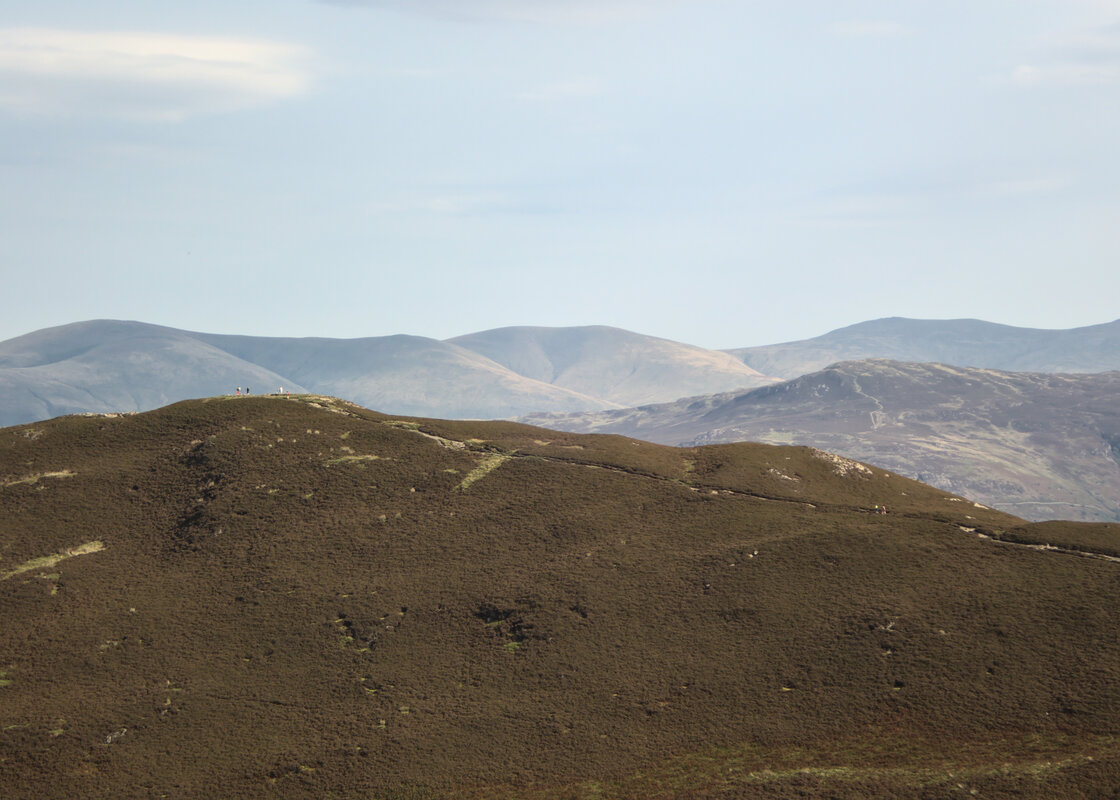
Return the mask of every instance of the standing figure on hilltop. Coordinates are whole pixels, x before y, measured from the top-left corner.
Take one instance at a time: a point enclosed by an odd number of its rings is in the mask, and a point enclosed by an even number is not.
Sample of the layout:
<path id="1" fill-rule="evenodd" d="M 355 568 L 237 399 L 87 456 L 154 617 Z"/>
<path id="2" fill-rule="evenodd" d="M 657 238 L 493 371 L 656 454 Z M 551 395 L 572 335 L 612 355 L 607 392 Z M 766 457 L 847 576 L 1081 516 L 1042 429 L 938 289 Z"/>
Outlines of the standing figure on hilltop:
<path id="1" fill-rule="evenodd" d="M 241 395 L 241 388 L 239 385 L 236 390 L 236 395 L 239 396 Z"/>

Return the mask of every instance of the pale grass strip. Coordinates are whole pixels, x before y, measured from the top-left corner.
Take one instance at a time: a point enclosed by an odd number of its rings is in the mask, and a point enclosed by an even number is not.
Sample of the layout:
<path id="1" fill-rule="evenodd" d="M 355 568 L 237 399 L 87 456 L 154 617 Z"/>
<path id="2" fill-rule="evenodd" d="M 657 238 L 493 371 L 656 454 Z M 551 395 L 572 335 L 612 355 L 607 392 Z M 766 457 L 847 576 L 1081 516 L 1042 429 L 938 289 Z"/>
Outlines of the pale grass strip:
<path id="1" fill-rule="evenodd" d="M 48 569 L 61 561 L 72 557 L 99 552 L 105 549 L 103 541 L 92 541 L 68 549 L 59 553 L 32 559 L 8 572 L 0 573 L 0 580 L 6 580 L 20 574 L 39 569 Z"/>

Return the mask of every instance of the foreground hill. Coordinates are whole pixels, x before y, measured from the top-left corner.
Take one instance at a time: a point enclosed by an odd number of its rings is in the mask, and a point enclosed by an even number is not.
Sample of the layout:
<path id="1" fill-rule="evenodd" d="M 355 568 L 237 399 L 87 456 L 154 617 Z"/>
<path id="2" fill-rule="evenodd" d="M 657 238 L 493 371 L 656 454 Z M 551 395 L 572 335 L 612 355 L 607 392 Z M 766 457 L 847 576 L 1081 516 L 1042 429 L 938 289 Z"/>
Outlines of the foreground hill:
<path id="1" fill-rule="evenodd" d="M 674 449 L 617 437 L 557 433 L 510 423 L 470 423 L 388 417 L 323 397 L 193 400 L 141 415 L 64 418 L 0 431 L 0 765 L 5 797 L 668 798 L 1102 797 L 1120 785 L 1120 633 L 1112 616 L 1120 598 L 1120 527 L 1066 523 L 1032 525 L 890 473 L 807 448 L 741 444 Z"/>
<path id="2" fill-rule="evenodd" d="M 1120 320 L 1105 324 L 1062 330 L 1031 329 L 997 324 L 973 319 L 947 320 L 923 320 L 894 317 L 859 323 L 808 340 L 756 347 L 746 347 L 725 351 L 765 374 L 789 379 L 820 370 L 837 361 L 882 358 L 911 362 L 934 362 L 953 365 L 1023 372 L 1086 373 L 1120 370 Z"/>
<path id="3" fill-rule="evenodd" d="M 1093 521 L 1120 521 L 1120 372 L 1082 375 L 1029 374 L 877 360 L 841 363 L 771 388 L 682 399 L 678 402 L 596 414 L 542 415 L 528 418 L 536 423 L 572 431 L 616 433 L 672 445 L 743 441 L 809 445 L 866 461 L 1033 520 L 1063 518 Z"/>
<path id="4" fill-rule="evenodd" d="M 604 326 L 558 328 L 534 327 L 507 327 L 462 336 L 447 341 L 481 354 L 525 377 L 607 400 L 619 406 L 631 406 L 676 399 L 680 397 L 753 387 L 778 382 L 763 375 L 729 354 Z"/>

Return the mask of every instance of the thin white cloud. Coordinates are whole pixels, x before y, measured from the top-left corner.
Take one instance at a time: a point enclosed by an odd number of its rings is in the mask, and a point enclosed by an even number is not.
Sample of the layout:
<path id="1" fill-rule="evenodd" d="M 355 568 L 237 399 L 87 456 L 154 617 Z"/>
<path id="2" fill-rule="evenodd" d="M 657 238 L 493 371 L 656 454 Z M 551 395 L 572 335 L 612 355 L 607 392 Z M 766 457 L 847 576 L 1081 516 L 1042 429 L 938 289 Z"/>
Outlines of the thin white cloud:
<path id="1" fill-rule="evenodd" d="M 892 225 L 904 220 L 913 210 L 914 197 L 905 193 L 888 191 L 878 192 L 867 192 L 839 193 L 814 200 L 807 204 L 801 213 L 794 217 L 797 223 L 816 228 L 835 229 L 866 229 Z"/>
<path id="2" fill-rule="evenodd" d="M 546 24 L 595 25 L 639 18 L 680 0 L 323 0 L 331 4 L 382 8 L 395 11 L 418 12 L 461 19 L 493 19 Z"/>
<path id="3" fill-rule="evenodd" d="M 364 207 L 371 215 L 378 216 L 456 217 L 469 217 L 553 214 L 559 209 L 555 204 L 535 197 L 525 191 L 509 190 L 468 189 L 463 191 L 412 192 L 371 202 Z"/>
<path id="4" fill-rule="evenodd" d="M 1009 80 L 1012 84 L 1026 88 L 1046 87 L 1099 86 L 1120 82 L 1120 25 L 1110 24 L 1098 28 L 1049 38 L 1048 47 L 1031 63 L 1019 64 L 1010 71 Z"/>
<path id="5" fill-rule="evenodd" d="M 1011 77 L 1012 83 L 1024 87 L 1052 87 L 1089 86 L 1115 83 L 1120 81 L 1120 65 L 1100 64 L 1071 64 L 1019 65 L 1012 70 Z"/>
<path id="6" fill-rule="evenodd" d="M 369 209 L 376 214 L 422 214 L 460 216 L 486 213 L 507 208 L 512 201 L 506 194 L 495 192 L 479 192 L 477 193 L 456 193 L 402 197 L 369 205 Z"/>
<path id="7" fill-rule="evenodd" d="M 196 114 L 235 110 L 263 102 L 297 95 L 305 91 L 311 78 L 304 64 L 309 53 L 300 46 L 269 41 L 226 37 L 183 36 L 148 32 L 96 32 L 56 29 L 0 28 L 0 108 L 31 114 L 94 114 L 158 120 L 177 120 Z"/>
<path id="8" fill-rule="evenodd" d="M 1014 198 L 1019 197 L 1041 196 L 1064 190 L 1072 185 L 1072 178 L 1068 175 L 1050 175 L 1042 176 L 1004 179 L 985 183 L 978 187 L 979 193 L 990 196 Z"/>
<path id="9" fill-rule="evenodd" d="M 883 20 L 851 20 L 834 23 L 829 28 L 831 33 L 838 36 L 854 38 L 892 38 L 904 35 L 911 31 L 908 27 L 900 23 Z"/>

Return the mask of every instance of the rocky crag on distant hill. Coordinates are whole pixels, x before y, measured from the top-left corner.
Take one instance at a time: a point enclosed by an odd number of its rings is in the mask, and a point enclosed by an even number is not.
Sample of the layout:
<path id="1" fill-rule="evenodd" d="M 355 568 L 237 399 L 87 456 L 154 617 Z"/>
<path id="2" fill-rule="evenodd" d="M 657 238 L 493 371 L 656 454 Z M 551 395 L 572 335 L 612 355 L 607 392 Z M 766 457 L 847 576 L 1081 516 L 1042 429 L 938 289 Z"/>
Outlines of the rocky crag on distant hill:
<path id="1" fill-rule="evenodd" d="M 1120 783 L 1120 643 L 1113 613 L 1120 599 L 1120 526 L 1027 522 L 882 470 L 809 448 L 735 444 L 675 449 L 620 437 L 566 434 L 510 423 L 453 422 L 385 416 L 327 397 L 193 400 L 139 415 L 70 417 L 0 430 L 0 763 L 5 798 L 213 797 L 460 798 L 896 798 L 901 797 L 1076 798 L 1109 796 Z"/>

